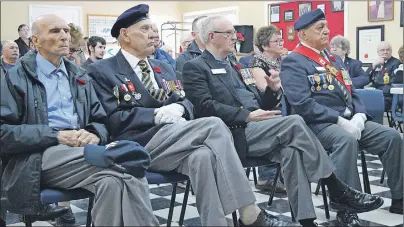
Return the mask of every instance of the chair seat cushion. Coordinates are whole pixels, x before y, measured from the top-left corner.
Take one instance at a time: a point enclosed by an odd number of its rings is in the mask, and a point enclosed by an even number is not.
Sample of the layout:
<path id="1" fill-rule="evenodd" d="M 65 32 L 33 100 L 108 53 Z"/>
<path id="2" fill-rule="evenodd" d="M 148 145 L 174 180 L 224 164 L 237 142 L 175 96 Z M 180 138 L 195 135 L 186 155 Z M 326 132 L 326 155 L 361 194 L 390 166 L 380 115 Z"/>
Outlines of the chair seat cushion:
<path id="1" fill-rule="evenodd" d="M 146 172 L 146 177 L 148 181 L 149 184 L 156 184 L 173 183 L 178 182 L 185 181 L 189 180 L 188 176 L 184 175 L 174 171 L 172 171 L 170 172 L 159 173 L 155 172 Z"/>
<path id="2" fill-rule="evenodd" d="M 88 190 L 82 189 L 65 190 L 59 189 L 45 189 L 41 191 L 41 200 L 42 204 L 48 204 L 52 203 L 68 201 L 81 199 L 88 198 L 93 196 L 93 193 L 89 192 Z"/>

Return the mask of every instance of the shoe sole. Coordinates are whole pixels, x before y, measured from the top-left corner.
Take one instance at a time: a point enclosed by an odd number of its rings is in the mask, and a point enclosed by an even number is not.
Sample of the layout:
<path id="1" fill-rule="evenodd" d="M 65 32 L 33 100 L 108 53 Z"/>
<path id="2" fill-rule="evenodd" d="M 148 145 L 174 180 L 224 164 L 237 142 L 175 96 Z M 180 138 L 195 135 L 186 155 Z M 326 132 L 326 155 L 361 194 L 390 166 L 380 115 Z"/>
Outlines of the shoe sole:
<path id="1" fill-rule="evenodd" d="M 371 211 L 379 208 L 383 205 L 384 201 L 381 199 L 379 203 L 376 203 L 372 205 L 374 206 L 360 208 L 356 209 L 353 208 L 349 206 L 343 204 L 335 203 L 330 201 L 330 207 L 335 210 L 341 211 L 344 210 L 351 211 L 357 213 L 362 213 Z"/>

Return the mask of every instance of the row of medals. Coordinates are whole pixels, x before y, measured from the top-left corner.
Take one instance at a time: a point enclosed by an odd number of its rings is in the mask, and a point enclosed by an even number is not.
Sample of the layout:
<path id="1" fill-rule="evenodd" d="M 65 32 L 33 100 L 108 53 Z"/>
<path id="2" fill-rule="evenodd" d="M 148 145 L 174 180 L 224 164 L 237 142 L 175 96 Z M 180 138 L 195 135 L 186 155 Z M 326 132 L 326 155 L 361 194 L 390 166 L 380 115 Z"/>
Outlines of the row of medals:
<path id="1" fill-rule="evenodd" d="M 322 87 L 318 84 L 322 81 L 321 80 L 320 76 L 324 76 L 323 75 L 315 74 L 314 73 L 313 78 L 316 83 L 317 86 L 315 88 L 315 84 L 312 83 L 311 90 L 313 93 L 316 89 L 316 91 L 321 91 Z M 328 84 L 323 84 L 323 89 L 327 89 L 331 91 L 333 91 L 335 89 L 334 85 L 330 84 L 332 83 L 332 75 L 329 73 L 327 73 L 326 75 L 327 77 L 327 81 L 329 82 L 329 86 Z"/>

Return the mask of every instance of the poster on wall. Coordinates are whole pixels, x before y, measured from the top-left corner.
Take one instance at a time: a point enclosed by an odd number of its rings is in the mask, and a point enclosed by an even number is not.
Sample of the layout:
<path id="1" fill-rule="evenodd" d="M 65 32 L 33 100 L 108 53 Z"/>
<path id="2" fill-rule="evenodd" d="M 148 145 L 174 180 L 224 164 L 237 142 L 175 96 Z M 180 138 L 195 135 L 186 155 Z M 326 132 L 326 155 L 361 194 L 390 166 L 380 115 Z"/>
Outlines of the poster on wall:
<path id="1" fill-rule="evenodd" d="M 310 10 L 311 12 L 311 3 L 301 3 L 301 5 L 300 3 L 298 7 L 299 9 L 299 17 L 305 13 L 309 12 Z"/>
<path id="2" fill-rule="evenodd" d="M 108 43 L 112 43 L 117 42 L 115 38 L 111 36 L 111 31 L 112 27 L 116 20 L 118 16 L 108 15 L 93 15 L 89 14 L 88 17 L 88 37 L 94 36 L 98 36 L 103 37 L 106 41 Z"/>
<path id="3" fill-rule="evenodd" d="M 394 20 L 394 1 L 392 0 L 388 0 L 372 1 L 368 0 L 368 21 L 371 22 L 385 21 Z"/>
<path id="4" fill-rule="evenodd" d="M 317 8 L 322 10 L 325 15 L 326 13 L 325 8 L 325 4 L 321 4 L 317 5 Z"/>
<path id="5" fill-rule="evenodd" d="M 372 64 L 378 57 L 377 51 L 377 47 L 381 41 L 384 41 L 384 25 L 379 25 L 376 26 L 357 27 L 356 32 L 357 39 L 356 42 L 357 46 L 356 51 L 356 58 L 362 62 L 364 67 L 368 67 L 372 65 Z"/>
<path id="6" fill-rule="evenodd" d="M 121 48 L 120 47 L 120 46 L 112 44 L 108 44 L 110 45 L 106 45 L 105 51 L 104 54 L 104 59 L 114 56 L 118 53 Z"/>
<path id="7" fill-rule="evenodd" d="M 294 21 L 294 10 L 285 10 L 284 13 L 284 21 L 287 22 Z"/>
<path id="8" fill-rule="evenodd" d="M 331 8 L 332 12 L 340 12 L 344 11 L 344 1 L 332 1 L 332 5 Z"/>
<path id="9" fill-rule="evenodd" d="M 271 23 L 278 22 L 280 21 L 280 6 L 271 6 L 270 9 L 271 13 L 270 20 Z"/>

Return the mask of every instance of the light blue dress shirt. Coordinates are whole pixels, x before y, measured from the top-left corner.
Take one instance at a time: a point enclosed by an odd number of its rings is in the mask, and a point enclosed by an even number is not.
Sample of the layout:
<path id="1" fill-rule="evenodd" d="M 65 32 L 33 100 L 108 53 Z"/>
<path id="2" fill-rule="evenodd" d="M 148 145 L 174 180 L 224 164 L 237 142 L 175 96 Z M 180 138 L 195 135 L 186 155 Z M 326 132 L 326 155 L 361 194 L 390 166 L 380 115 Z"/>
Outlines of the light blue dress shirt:
<path id="1" fill-rule="evenodd" d="M 66 129 L 78 129 L 78 120 L 77 115 L 74 110 L 74 105 L 73 98 L 71 93 L 70 86 L 68 78 L 68 74 L 62 59 L 58 69 L 53 64 L 38 53 L 36 57 L 36 62 L 37 66 L 36 71 L 38 78 L 42 83 L 45 87 L 47 100 L 49 127 L 59 130 Z"/>

